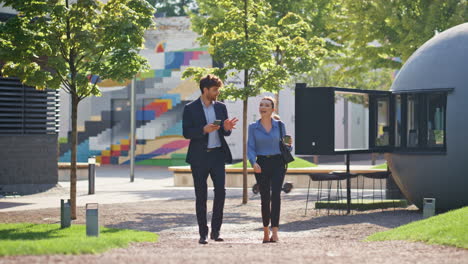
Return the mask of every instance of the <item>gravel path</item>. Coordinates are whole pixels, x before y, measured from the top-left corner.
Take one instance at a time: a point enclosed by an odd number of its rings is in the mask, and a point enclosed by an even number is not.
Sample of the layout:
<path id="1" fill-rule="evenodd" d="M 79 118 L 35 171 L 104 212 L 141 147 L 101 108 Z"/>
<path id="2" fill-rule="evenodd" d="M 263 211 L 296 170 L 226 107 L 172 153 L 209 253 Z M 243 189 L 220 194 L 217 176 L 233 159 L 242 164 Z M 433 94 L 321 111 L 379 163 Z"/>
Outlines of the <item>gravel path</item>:
<path id="1" fill-rule="evenodd" d="M 194 200 L 174 200 L 100 205 L 100 223 L 108 227 L 136 229 L 155 232 L 160 235 L 159 243 L 136 243 L 125 249 L 114 249 L 98 255 L 81 255 L 75 256 L 63 255 L 6 257 L 0 258 L 0 263 L 160 263 L 168 264 L 177 263 L 335 263 L 412 263 L 468 263 L 468 250 L 449 247 L 402 241 L 372 242 L 361 242 L 364 238 L 372 233 L 385 230 L 421 219 L 421 214 L 414 208 L 381 211 L 359 212 L 348 216 L 332 215 L 328 216 L 326 210 L 319 212 L 311 210 L 304 216 L 305 197 L 288 195 L 283 195 L 283 201 L 280 228 L 280 241 L 276 243 L 261 244 L 262 232 L 260 212 L 260 201 L 258 196 L 251 199 L 247 205 L 241 205 L 240 198 L 231 198 L 226 200 L 224 220 L 221 235 L 226 242 L 216 242 L 210 241 L 208 245 L 199 245 L 194 204 Z M 17 222 L 58 223 L 60 215 L 58 208 L 0 213 L 0 222 Z M 84 224 L 84 208 L 79 208 L 77 224 Z M 210 200 L 208 208 L 212 205 Z"/>

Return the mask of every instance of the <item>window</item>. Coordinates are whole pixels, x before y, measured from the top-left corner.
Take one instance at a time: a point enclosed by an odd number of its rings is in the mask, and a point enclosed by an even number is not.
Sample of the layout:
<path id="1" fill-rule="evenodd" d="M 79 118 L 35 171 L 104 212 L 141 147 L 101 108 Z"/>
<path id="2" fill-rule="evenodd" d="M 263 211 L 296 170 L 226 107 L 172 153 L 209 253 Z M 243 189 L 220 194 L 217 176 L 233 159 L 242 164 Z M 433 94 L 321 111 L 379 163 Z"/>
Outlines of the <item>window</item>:
<path id="1" fill-rule="evenodd" d="M 395 147 L 401 147 L 402 143 L 402 132 L 401 134 L 402 128 L 402 96 L 398 94 L 398 95 L 395 96 L 395 133 L 394 131 L 395 137 Z"/>
<path id="2" fill-rule="evenodd" d="M 398 91 L 389 91 L 367 90 L 332 87 L 323 87 L 307 88 L 305 84 L 296 84 L 296 120 L 296 154 L 307 155 L 322 155 L 347 153 L 396 152 L 440 155 L 446 151 L 446 128 L 447 96 L 454 88 L 427 89 Z"/>
<path id="3" fill-rule="evenodd" d="M 376 136 L 375 145 L 378 146 L 389 146 L 390 142 L 390 127 L 389 112 L 390 98 L 388 97 L 382 97 L 377 99 L 377 123 Z"/>
<path id="4" fill-rule="evenodd" d="M 394 95 L 394 135 L 395 139 L 394 144 L 395 148 L 402 151 L 421 151 L 419 150 L 439 151 L 445 149 L 446 126 L 445 122 L 446 110 L 447 92 L 421 92 L 417 93 L 404 93 Z"/>
<path id="5" fill-rule="evenodd" d="M 335 114 L 334 145 L 335 150 L 358 149 L 369 149 L 369 129 L 368 125 L 369 115 L 369 110 L 368 103 L 369 99 L 367 94 L 361 94 L 357 93 L 351 94 L 343 92 L 336 92 L 334 102 L 335 102 L 334 109 Z"/>
<path id="6" fill-rule="evenodd" d="M 444 147 L 445 130 L 446 96 L 442 93 L 428 94 L 427 107 L 427 143 L 428 147 Z"/>
<path id="7" fill-rule="evenodd" d="M 411 148 L 412 147 L 419 147 L 419 128 L 420 106 L 420 99 L 421 97 L 415 94 L 408 94 L 407 105 L 407 147 Z"/>

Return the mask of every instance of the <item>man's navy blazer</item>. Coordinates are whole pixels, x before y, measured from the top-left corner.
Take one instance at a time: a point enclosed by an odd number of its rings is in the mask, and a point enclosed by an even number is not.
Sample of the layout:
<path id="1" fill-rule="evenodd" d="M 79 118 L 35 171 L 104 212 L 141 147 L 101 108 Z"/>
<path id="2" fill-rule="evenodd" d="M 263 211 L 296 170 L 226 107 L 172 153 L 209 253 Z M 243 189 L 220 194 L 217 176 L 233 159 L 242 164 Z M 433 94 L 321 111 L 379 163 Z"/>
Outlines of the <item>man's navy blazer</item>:
<path id="1" fill-rule="evenodd" d="M 190 139 L 189 147 L 186 159 L 186 162 L 192 165 L 197 165 L 207 158 L 208 134 L 204 134 L 203 129 L 207 122 L 204 111 L 201 98 L 198 99 L 188 104 L 184 107 L 183 118 L 183 135 L 186 139 Z M 217 120 L 221 120 L 221 126 L 219 130 L 217 130 L 225 154 L 225 163 L 232 163 L 232 155 L 224 137 L 230 135 L 232 131 L 225 131 L 223 126 L 226 119 L 228 119 L 227 109 L 224 103 L 216 101 L 212 104 L 214 104 L 215 115 Z"/>

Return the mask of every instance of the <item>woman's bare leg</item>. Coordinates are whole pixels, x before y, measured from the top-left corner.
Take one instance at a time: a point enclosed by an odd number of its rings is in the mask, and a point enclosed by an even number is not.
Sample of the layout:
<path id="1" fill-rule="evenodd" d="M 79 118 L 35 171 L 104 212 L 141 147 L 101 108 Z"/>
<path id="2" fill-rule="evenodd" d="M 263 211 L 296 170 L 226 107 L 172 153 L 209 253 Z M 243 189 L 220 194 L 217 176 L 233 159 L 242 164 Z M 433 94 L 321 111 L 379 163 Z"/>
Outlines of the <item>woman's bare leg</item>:
<path id="1" fill-rule="evenodd" d="M 269 241 L 269 227 L 263 227 L 264 235 L 263 241 Z"/>

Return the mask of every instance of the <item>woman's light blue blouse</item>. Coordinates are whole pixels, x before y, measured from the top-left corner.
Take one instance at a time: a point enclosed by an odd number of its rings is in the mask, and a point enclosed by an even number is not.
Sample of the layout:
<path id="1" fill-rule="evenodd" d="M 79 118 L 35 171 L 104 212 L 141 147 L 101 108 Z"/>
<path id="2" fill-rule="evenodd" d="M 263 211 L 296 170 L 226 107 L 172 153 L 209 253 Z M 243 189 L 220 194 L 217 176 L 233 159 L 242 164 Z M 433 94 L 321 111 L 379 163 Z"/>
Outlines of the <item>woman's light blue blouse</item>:
<path id="1" fill-rule="evenodd" d="M 280 134 L 279 130 L 280 126 L 280 121 L 272 119 L 272 127 L 270 131 L 271 132 L 267 132 L 262 125 L 259 120 L 256 122 L 250 124 L 248 130 L 248 151 L 247 155 L 250 162 L 252 166 L 256 163 L 256 157 L 259 155 L 273 155 L 280 154 L 279 144 L 280 138 Z M 287 134 L 284 123 L 282 124 L 283 136 Z"/>

